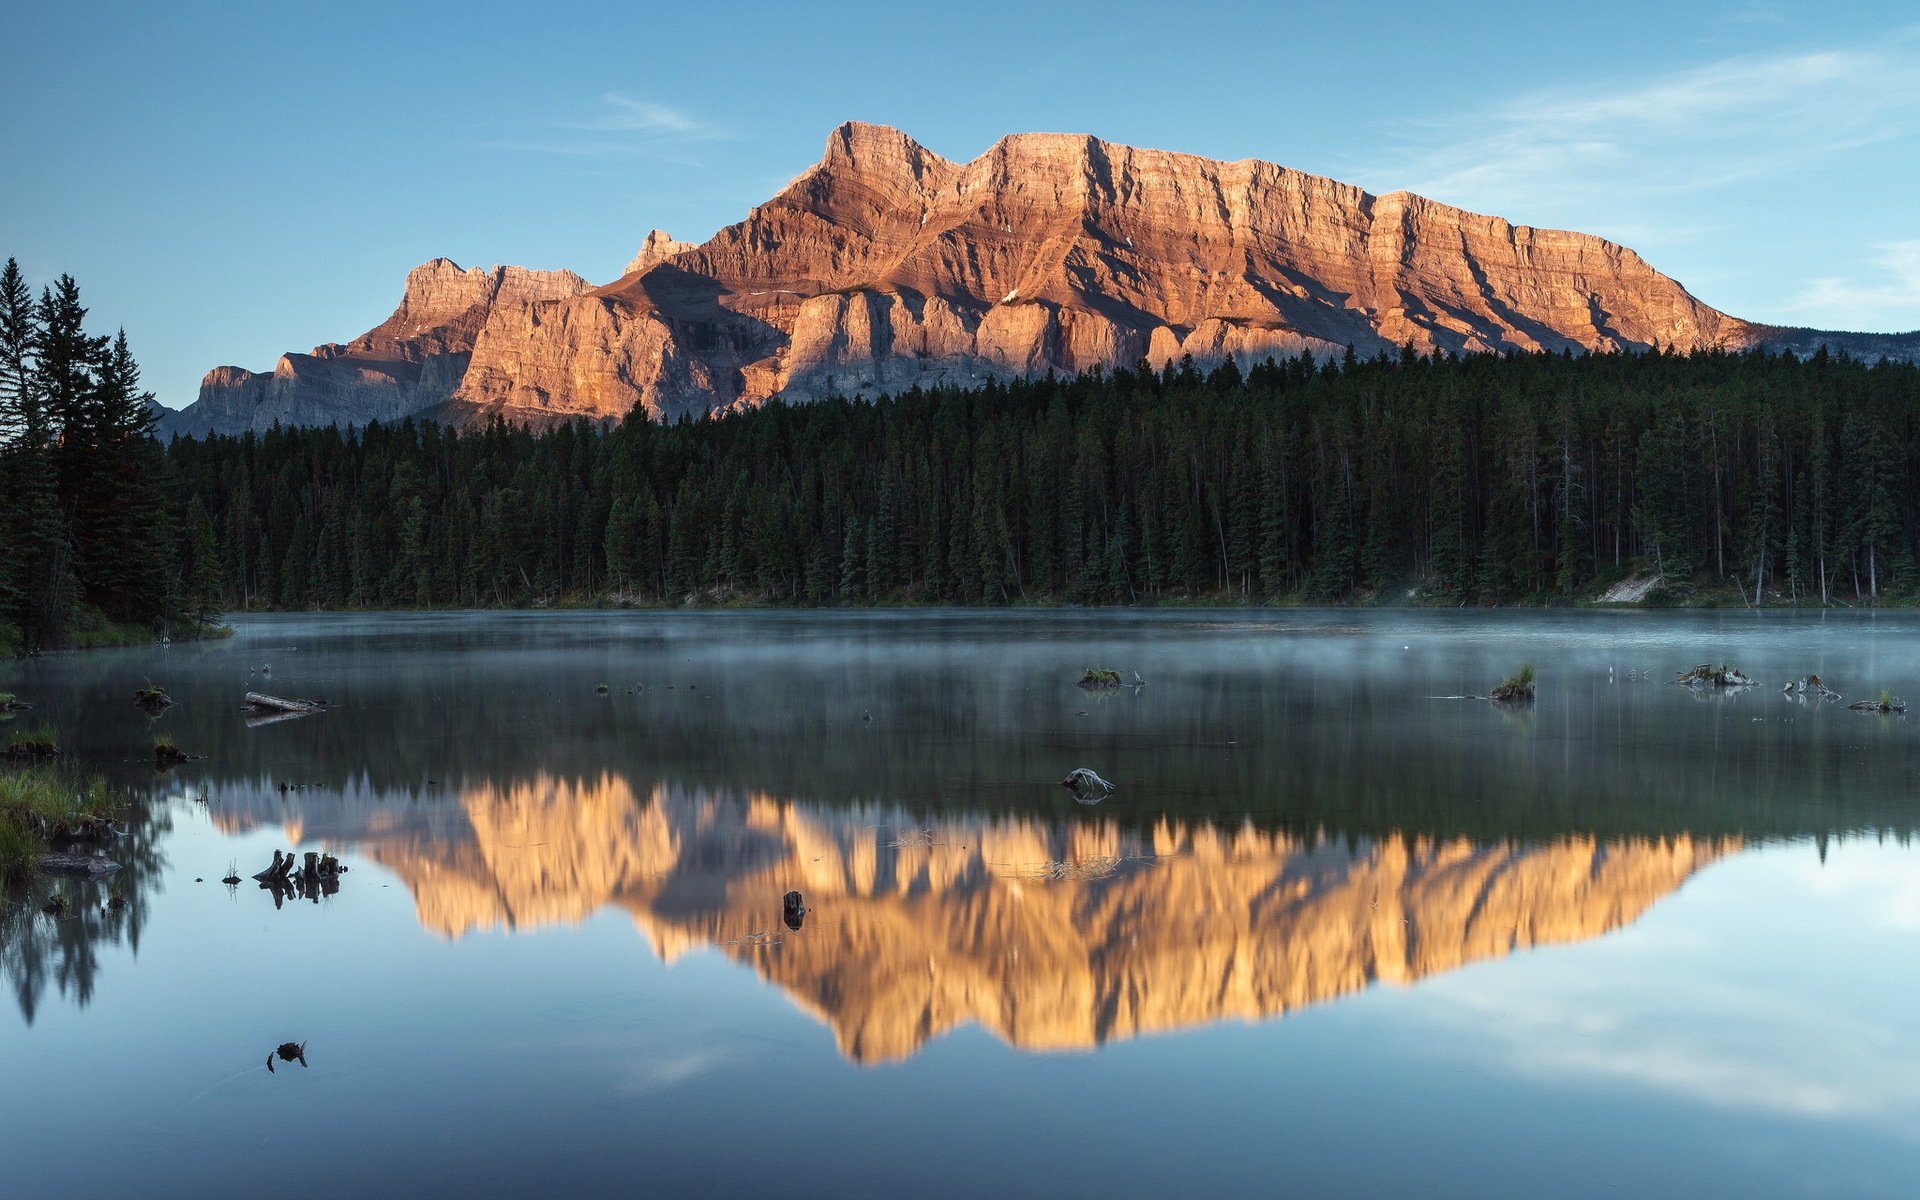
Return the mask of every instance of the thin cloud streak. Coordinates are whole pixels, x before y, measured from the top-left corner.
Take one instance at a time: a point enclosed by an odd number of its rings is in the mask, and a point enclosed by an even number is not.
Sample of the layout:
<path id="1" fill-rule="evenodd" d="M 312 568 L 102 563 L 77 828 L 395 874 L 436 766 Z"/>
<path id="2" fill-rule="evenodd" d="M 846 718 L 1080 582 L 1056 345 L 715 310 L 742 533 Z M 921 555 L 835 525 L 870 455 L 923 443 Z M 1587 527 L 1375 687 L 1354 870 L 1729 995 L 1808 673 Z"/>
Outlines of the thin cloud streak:
<path id="1" fill-rule="evenodd" d="M 1826 276 L 1813 279 L 1785 311 L 1811 324 L 1830 326 L 1842 321 L 1874 325 L 1893 324 L 1908 328 L 1920 328 L 1920 238 L 1879 244 L 1873 247 L 1875 258 L 1865 277 Z"/>
<path id="2" fill-rule="evenodd" d="M 543 136 L 486 142 L 482 148 L 499 151 L 544 154 L 577 158 L 638 157 L 675 158 L 674 149 L 693 144 L 730 138 L 732 133 L 680 109 L 662 103 L 610 91 L 601 97 L 603 112 L 592 118 L 555 124 L 548 128 L 560 136 Z"/>
<path id="3" fill-rule="evenodd" d="M 1523 217 L 1527 210 L 1566 211 L 1582 197 L 1603 197 L 1610 207 L 1635 198 L 1701 192 L 1737 183 L 1784 176 L 1848 152 L 1912 136 L 1920 116 L 1920 35 L 1908 29 L 1882 39 L 1876 48 L 1735 57 L 1645 81 L 1614 81 L 1526 94 L 1484 110 L 1416 123 L 1381 160 L 1354 166 L 1347 175 L 1371 186 L 1400 186 L 1448 202 Z M 1463 138 L 1456 135 L 1462 127 L 1481 131 Z"/>

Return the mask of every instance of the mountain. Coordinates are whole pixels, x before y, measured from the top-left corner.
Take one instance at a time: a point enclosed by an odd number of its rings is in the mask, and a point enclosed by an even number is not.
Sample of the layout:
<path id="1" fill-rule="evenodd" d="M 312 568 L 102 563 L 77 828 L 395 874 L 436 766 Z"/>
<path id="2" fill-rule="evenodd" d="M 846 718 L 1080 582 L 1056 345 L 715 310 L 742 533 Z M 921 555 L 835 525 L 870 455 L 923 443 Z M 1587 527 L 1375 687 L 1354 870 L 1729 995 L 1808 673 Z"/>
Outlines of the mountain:
<path id="1" fill-rule="evenodd" d="M 400 305 L 386 321 L 347 344 L 320 344 L 308 354 L 284 353 L 270 373 L 257 373 L 234 366 L 217 366 L 204 377 L 196 403 L 161 418 L 161 436 L 263 431 L 274 425 L 342 425 L 393 421 L 447 403 L 462 380 L 478 333 L 491 318 L 541 302 L 588 293 L 591 285 L 570 271 L 531 271 L 513 266 L 465 270 L 445 259 L 436 259 L 410 271 Z"/>
<path id="2" fill-rule="evenodd" d="M 1402 984 L 1532 947 L 1591 939 L 1629 924 L 1707 865 L 1742 848 L 1738 838 L 1568 838 L 1532 845 L 1398 834 L 1355 840 L 1168 819 L 1143 832 L 1098 819 L 1053 821 L 1025 815 L 928 817 L 879 804 L 835 809 L 751 793 L 643 785 L 613 774 L 464 784 L 446 804 L 420 805 L 411 796 L 351 787 L 323 802 L 240 783 L 210 788 L 214 819 L 230 833 L 278 822 L 288 837 L 353 848 L 391 870 L 412 894 L 421 926 L 442 935 L 577 924 L 606 909 L 624 910 L 661 958 L 714 949 L 748 966 L 829 1025 L 843 1054 L 860 1063 L 906 1058 L 943 1031 L 972 1022 L 1027 1050 L 1075 1049 L 1224 1020 L 1263 1020 L 1383 983 Z M 797 888 L 812 910 L 797 932 L 782 925 L 781 897 Z"/>
<path id="3" fill-rule="evenodd" d="M 270 377 L 224 366 L 208 373 L 196 403 L 168 422 L 166 432 L 236 431 L 272 423 L 357 422 L 418 412 L 455 423 L 620 418 L 633 409 L 664 419 L 784 398 L 859 395 L 1192 357 L 1198 362 L 1378 350 L 1518 351 L 1829 345 L 1859 355 L 1920 359 L 1920 335 L 1839 334 L 1755 325 L 1710 308 L 1628 249 L 1586 234 L 1529 228 L 1400 192 L 1383 195 L 1259 161 L 1224 162 L 1061 134 L 1009 135 L 969 164 L 948 161 L 892 128 L 850 122 L 831 133 L 822 159 L 739 223 L 694 246 L 654 230 L 620 279 L 594 289 L 569 272 L 464 271 L 441 259 L 414 270 L 395 316 L 354 342 L 283 357 Z"/>

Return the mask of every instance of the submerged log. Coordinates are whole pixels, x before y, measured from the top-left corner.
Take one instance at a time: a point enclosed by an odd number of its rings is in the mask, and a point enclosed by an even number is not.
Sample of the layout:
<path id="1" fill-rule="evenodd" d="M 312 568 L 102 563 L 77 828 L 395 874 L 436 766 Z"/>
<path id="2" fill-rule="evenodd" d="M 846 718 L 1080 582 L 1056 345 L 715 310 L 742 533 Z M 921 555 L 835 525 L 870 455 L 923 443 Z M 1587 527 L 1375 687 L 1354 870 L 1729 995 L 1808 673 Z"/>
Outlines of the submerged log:
<path id="1" fill-rule="evenodd" d="M 1890 697 L 1877 700 L 1858 701 L 1847 706 L 1850 710 L 1886 714 L 1899 713 L 1903 715 L 1907 708 L 1902 700 Z"/>
<path id="2" fill-rule="evenodd" d="M 38 869 L 41 873 L 95 877 L 111 873 L 122 869 L 121 864 L 100 856 L 69 853 L 54 853 L 41 856 L 37 862 Z"/>

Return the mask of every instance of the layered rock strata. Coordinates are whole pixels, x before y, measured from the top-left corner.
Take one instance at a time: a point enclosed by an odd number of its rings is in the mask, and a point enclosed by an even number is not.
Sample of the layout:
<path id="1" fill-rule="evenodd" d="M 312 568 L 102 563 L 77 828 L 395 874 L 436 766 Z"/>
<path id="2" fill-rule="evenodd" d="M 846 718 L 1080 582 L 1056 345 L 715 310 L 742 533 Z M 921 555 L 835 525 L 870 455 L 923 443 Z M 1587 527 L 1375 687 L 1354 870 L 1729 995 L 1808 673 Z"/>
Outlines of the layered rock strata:
<path id="1" fill-rule="evenodd" d="M 1715 311 L 1626 248 L 1587 234 L 1529 228 L 1396 191 L 1385 195 L 1258 161 L 1225 162 L 1059 134 L 1009 135 L 970 163 L 949 162 L 895 129 L 851 122 L 832 132 L 822 159 L 742 220 L 696 246 L 653 230 L 619 280 L 591 290 L 569 273 L 462 272 L 441 260 L 419 268 L 394 319 L 352 343 L 285 357 L 271 377 L 220 367 L 172 430 L 230 429 L 237 420 L 360 421 L 414 404 L 450 421 L 614 419 L 636 409 L 655 419 L 834 394 L 859 395 L 1192 357 L 1200 363 L 1355 350 L 1588 351 L 1810 344 L 1839 338 L 1855 354 L 1920 357 L 1920 336 L 1837 335 L 1757 326 Z"/>

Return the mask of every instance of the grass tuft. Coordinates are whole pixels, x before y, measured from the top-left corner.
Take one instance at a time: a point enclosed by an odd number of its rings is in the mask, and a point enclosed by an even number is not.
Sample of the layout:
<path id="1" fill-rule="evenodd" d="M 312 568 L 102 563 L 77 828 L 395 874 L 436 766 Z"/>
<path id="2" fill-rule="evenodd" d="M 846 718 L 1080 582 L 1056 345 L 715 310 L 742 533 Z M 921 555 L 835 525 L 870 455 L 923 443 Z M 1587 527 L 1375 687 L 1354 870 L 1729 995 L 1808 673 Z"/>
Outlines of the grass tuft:
<path id="1" fill-rule="evenodd" d="M 90 831 L 118 812 L 122 804 L 100 777 L 82 777 L 54 768 L 38 767 L 0 772 L 0 879 L 15 881 L 30 876 L 49 839 Z"/>
<path id="2" fill-rule="evenodd" d="M 50 725 L 40 724 L 13 731 L 8 738 L 5 752 L 9 758 L 23 759 L 50 757 L 59 754 L 57 733 Z"/>

